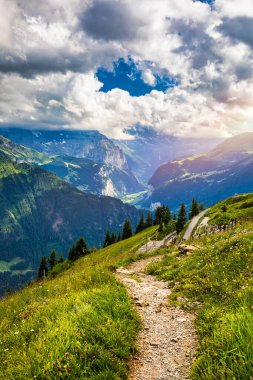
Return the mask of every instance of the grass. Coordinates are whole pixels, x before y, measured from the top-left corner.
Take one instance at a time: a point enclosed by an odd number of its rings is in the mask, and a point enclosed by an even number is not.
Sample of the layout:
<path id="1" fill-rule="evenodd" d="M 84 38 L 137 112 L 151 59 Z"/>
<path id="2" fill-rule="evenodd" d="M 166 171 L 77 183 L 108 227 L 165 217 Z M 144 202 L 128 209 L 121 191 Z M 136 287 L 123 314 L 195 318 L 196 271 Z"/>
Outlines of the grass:
<path id="1" fill-rule="evenodd" d="M 156 275 L 162 280 L 168 281 L 169 285 L 173 290 L 170 297 L 171 302 L 196 313 L 196 327 L 199 338 L 199 346 L 197 352 L 197 358 L 194 362 L 191 375 L 193 380 L 249 380 L 253 375 L 253 265 L 252 257 L 253 253 L 253 223 L 248 221 L 239 224 L 236 229 L 223 233 L 208 236 L 194 241 L 202 248 L 189 256 L 182 256 L 175 247 L 169 249 L 161 262 L 151 264 L 147 269 L 147 273 Z M 215 214 L 217 209 L 210 211 Z M 237 212 L 230 207 L 230 211 Z"/>
<path id="2" fill-rule="evenodd" d="M 117 266 L 134 259 L 136 249 L 145 242 L 147 231 L 149 236 L 153 236 L 156 226 L 151 228 L 129 239 L 96 252 L 78 261 L 70 268 L 58 268 L 58 275 L 43 282 L 39 282 L 5 298 L 0 301 L 0 379 L 92 379 L 125 380 L 128 375 L 128 360 L 130 355 L 135 352 L 135 338 L 140 326 L 140 321 L 133 308 L 125 289 L 115 278 L 113 271 Z"/>

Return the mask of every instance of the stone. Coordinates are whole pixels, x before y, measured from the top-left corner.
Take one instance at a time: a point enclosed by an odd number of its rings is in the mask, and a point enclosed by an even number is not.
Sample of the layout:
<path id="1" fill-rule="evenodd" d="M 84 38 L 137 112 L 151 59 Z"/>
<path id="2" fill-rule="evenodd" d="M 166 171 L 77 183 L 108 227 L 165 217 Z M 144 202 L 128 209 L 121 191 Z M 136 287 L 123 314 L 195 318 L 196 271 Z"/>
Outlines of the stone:
<path id="1" fill-rule="evenodd" d="M 197 248 L 199 247 L 193 245 L 181 244 L 178 248 L 181 254 L 187 255 L 191 254 L 200 248 Z"/>

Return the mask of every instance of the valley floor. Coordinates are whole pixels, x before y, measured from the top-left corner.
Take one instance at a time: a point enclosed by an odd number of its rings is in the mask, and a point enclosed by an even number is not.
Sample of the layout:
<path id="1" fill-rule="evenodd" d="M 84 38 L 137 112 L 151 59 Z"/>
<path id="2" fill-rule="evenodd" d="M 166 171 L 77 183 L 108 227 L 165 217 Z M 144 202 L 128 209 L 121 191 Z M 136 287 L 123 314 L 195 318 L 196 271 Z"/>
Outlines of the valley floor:
<path id="1" fill-rule="evenodd" d="M 137 343 L 138 349 L 138 355 L 133 358 L 131 362 L 130 380 L 184 380 L 189 379 L 189 371 L 195 354 L 196 340 L 193 323 L 194 321 L 194 315 L 185 312 L 180 308 L 168 304 L 168 297 L 171 292 L 166 282 L 157 281 L 155 277 L 144 273 L 147 265 L 159 261 L 161 256 L 142 260 L 131 264 L 128 269 L 120 268 L 117 271 L 117 277 L 127 288 L 135 304 L 136 308 L 142 319 L 143 327 L 138 337 Z"/>

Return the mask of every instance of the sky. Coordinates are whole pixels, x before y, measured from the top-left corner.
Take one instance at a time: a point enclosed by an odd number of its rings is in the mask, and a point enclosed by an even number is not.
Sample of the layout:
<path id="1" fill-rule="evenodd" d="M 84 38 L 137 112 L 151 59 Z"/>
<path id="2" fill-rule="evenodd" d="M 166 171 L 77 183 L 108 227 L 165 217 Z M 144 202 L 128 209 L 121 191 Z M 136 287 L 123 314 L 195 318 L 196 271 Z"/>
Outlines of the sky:
<path id="1" fill-rule="evenodd" d="M 208 0 L 204 1 L 180 0 L 33 0 L 0 0 L 0 126 L 15 126 L 44 129 L 95 129 L 112 138 L 130 138 L 124 131 L 137 127 L 151 127 L 158 131 L 181 137 L 222 138 L 247 131 L 253 131 L 253 0 Z"/>

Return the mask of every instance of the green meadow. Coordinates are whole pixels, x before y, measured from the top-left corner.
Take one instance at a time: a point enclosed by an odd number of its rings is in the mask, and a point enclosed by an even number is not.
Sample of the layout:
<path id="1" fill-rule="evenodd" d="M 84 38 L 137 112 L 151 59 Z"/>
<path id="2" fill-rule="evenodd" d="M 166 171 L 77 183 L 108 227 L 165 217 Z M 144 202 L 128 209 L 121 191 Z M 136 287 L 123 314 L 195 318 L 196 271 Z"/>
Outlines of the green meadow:
<path id="1" fill-rule="evenodd" d="M 116 279 L 113 272 L 116 267 L 142 257 L 134 252 L 138 247 L 145 243 L 146 235 L 152 236 L 157 227 L 151 228 L 125 241 L 120 242 L 82 258 L 67 269 L 67 264 L 60 264 L 56 267 L 51 277 L 42 282 L 37 282 L 14 294 L 8 296 L 0 301 L 0 379 L 106 379 L 127 379 L 128 369 L 128 360 L 131 354 L 135 352 L 135 338 L 140 326 L 140 321 L 133 308 L 125 289 Z"/>

